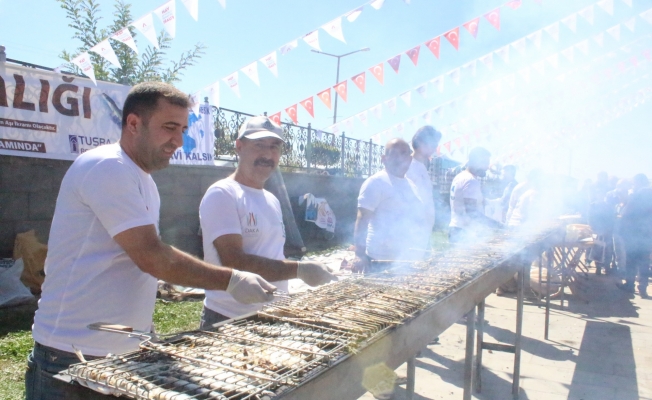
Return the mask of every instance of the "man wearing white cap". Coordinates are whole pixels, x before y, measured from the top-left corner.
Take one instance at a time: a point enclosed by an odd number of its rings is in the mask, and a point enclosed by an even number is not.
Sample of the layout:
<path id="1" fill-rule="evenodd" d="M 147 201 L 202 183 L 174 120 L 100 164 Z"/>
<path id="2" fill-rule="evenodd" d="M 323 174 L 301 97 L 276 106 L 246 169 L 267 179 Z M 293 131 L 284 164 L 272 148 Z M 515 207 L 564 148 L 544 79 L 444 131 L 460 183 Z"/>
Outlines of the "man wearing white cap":
<path id="1" fill-rule="evenodd" d="M 203 238 L 204 260 L 211 263 L 257 273 L 275 285 L 281 291 L 288 291 L 288 279 L 299 278 L 311 286 L 324 284 L 334 279 L 328 267 L 319 263 L 286 260 L 284 254 L 285 232 L 280 204 L 273 194 L 263 189 L 265 183 L 279 163 L 284 144 L 282 129 L 265 116 L 257 116 L 249 119 L 241 126 L 236 144 L 238 163 L 236 171 L 230 176 L 215 183 L 209 187 L 200 204 L 200 220 Z M 219 322 L 258 310 L 261 306 L 247 305 L 238 302 L 226 291 L 207 291 L 201 321 L 201 329 L 206 329 Z"/>

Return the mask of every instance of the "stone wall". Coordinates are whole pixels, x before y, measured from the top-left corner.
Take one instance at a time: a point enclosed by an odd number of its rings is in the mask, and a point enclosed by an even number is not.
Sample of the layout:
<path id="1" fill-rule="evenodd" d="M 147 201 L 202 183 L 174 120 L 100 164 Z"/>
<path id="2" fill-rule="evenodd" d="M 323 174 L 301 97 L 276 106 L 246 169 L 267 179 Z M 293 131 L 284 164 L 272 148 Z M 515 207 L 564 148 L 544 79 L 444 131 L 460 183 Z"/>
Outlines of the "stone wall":
<path id="1" fill-rule="evenodd" d="M 50 226 L 60 183 L 71 162 L 67 161 L 7 156 L 0 156 L 0 257 L 11 257 L 15 234 L 35 228 L 40 241 L 47 244 Z M 193 254 L 201 256 L 201 240 L 198 234 L 199 227 L 198 208 L 203 194 L 212 183 L 233 173 L 233 168 L 200 166 L 171 166 L 152 174 L 161 195 L 161 206 L 160 229 L 163 240 Z M 363 179 L 350 178 L 299 173 L 282 173 L 293 205 L 298 196 L 308 193 L 327 199 L 337 218 L 336 237 L 330 242 L 334 244 L 351 241 L 356 212 L 357 196 Z"/>

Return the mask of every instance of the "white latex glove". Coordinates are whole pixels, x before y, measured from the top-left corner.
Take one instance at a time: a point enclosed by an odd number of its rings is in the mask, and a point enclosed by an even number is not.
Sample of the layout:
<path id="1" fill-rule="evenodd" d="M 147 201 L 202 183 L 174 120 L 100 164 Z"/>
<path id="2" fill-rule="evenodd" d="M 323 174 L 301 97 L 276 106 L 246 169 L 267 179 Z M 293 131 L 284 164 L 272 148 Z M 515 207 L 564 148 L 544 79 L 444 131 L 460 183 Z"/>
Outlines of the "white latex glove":
<path id="1" fill-rule="evenodd" d="M 226 291 L 234 297 L 234 299 L 241 303 L 247 304 L 267 302 L 273 300 L 273 293 L 276 289 L 276 287 L 269 283 L 259 275 L 243 271 L 233 269 L 229 284 Z"/>
<path id="2" fill-rule="evenodd" d="M 299 261 L 297 271 L 297 277 L 310 286 L 316 286 L 324 284 L 337 279 L 332 273 L 332 269 L 324 264 L 315 262 Z"/>

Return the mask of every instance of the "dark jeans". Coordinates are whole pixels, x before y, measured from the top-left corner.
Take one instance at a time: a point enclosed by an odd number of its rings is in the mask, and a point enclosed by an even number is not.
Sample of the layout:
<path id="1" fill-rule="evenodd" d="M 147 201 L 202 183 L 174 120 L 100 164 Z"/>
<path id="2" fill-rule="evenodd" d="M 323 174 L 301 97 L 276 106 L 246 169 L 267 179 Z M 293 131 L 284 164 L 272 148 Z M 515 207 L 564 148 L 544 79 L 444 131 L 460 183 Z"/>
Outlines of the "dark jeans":
<path id="1" fill-rule="evenodd" d="M 204 306 L 202 311 L 200 323 L 200 330 L 210 330 L 213 324 L 217 324 L 217 323 L 225 321 L 231 318 L 211 310 Z"/>
<path id="2" fill-rule="evenodd" d="M 648 279 L 650 275 L 650 250 L 630 249 L 632 250 L 626 250 L 626 284 L 633 288 L 637 273 L 639 277 L 639 286 L 641 290 L 645 290 L 648 285 Z"/>
<path id="3" fill-rule="evenodd" d="M 34 349 L 27 359 L 28 368 L 25 377 L 26 400 L 74 400 L 115 399 L 115 397 L 103 395 L 81 386 L 77 384 L 72 384 L 66 383 L 52 377 L 63 370 L 67 369 L 71 364 L 75 364 L 80 362 L 75 354 L 63 351 L 35 343 Z M 84 356 L 89 361 L 100 357 Z"/>

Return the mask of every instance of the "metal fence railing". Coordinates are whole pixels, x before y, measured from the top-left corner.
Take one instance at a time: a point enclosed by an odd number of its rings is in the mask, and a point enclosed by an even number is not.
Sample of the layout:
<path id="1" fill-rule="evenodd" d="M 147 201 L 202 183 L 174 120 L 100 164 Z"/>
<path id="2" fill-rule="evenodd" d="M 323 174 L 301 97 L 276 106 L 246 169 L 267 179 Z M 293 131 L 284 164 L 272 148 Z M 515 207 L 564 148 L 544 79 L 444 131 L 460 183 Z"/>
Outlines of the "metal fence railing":
<path id="1" fill-rule="evenodd" d="M 353 177 L 366 177 L 372 175 L 382 169 L 381 156 L 384 150 L 384 146 L 367 141 L 346 137 L 344 133 L 338 135 L 313 129 L 309 123 L 307 127 L 282 122 L 281 126 L 284 132 L 286 144 L 280 162 L 280 166 L 290 170 L 301 170 L 325 172 L 331 175 L 337 175 Z M 212 107 L 215 129 L 215 155 L 217 160 L 223 159 L 231 160 L 236 156 L 235 149 L 235 140 L 241 124 L 252 115 L 223 108 Z"/>

